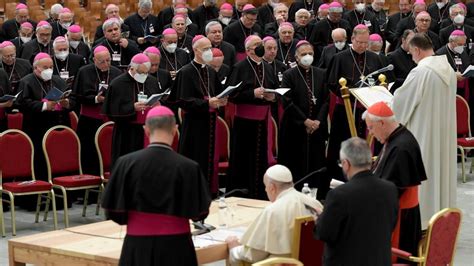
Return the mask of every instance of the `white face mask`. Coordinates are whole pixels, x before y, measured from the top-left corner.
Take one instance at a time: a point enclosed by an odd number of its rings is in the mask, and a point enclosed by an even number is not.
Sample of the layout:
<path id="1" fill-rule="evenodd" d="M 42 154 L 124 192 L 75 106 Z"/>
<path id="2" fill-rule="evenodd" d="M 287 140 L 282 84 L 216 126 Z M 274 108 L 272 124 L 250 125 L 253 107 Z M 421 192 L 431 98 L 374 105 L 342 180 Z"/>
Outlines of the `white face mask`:
<path id="1" fill-rule="evenodd" d="M 300 62 L 302 65 L 307 67 L 311 65 L 313 61 L 313 56 L 308 54 L 304 56 L 300 59 Z"/>
<path id="2" fill-rule="evenodd" d="M 363 3 L 357 3 L 359 4 L 355 4 L 355 7 L 356 11 L 361 12 L 365 12 L 365 4 Z"/>
<path id="3" fill-rule="evenodd" d="M 186 19 L 186 26 L 190 26 L 188 25 L 192 24 L 192 20 L 188 17 Z"/>
<path id="4" fill-rule="evenodd" d="M 41 72 L 41 77 L 44 81 L 48 81 L 51 80 L 53 74 L 53 70 L 51 69 L 46 69 Z"/>
<path id="5" fill-rule="evenodd" d="M 213 59 L 213 55 L 211 50 L 207 50 L 202 53 L 202 59 L 205 63 L 209 63 Z"/>
<path id="6" fill-rule="evenodd" d="M 24 43 L 30 42 L 29 41 L 33 38 L 30 37 L 20 37 L 21 41 Z"/>
<path id="7" fill-rule="evenodd" d="M 176 51 L 177 45 L 176 43 L 171 43 L 173 44 L 169 44 L 164 47 L 165 50 L 170 53 L 174 53 Z"/>
<path id="8" fill-rule="evenodd" d="M 465 19 L 464 15 L 459 14 L 455 16 L 453 20 L 454 23 L 460 25 L 462 25 L 463 24 Z"/>
<path id="9" fill-rule="evenodd" d="M 226 17 L 222 17 L 221 19 L 220 17 L 220 21 L 225 25 L 228 25 L 230 23 L 231 19 L 231 18 Z"/>
<path id="10" fill-rule="evenodd" d="M 65 22 L 67 23 L 60 23 L 60 24 L 64 29 L 68 29 L 71 25 L 73 23 L 69 22 Z"/>
<path id="11" fill-rule="evenodd" d="M 148 74 L 142 74 L 136 73 L 133 77 L 138 83 L 142 83 L 142 84 L 146 81 Z"/>
<path id="12" fill-rule="evenodd" d="M 457 46 L 453 48 L 453 51 L 458 54 L 462 54 L 464 50 L 464 46 Z"/>
<path id="13" fill-rule="evenodd" d="M 60 52 L 55 52 L 55 57 L 60 60 L 63 61 L 68 57 L 69 53 L 69 51 L 64 51 Z"/>
<path id="14" fill-rule="evenodd" d="M 334 43 L 335 47 L 339 50 L 342 50 L 345 46 L 346 43 L 344 42 L 336 42 Z"/>
<path id="15" fill-rule="evenodd" d="M 442 9 L 445 5 L 445 3 L 443 2 L 436 2 L 437 7 L 440 9 Z"/>
<path id="16" fill-rule="evenodd" d="M 380 55 L 380 51 L 376 52 L 374 51 L 375 54 Z"/>
<path id="17" fill-rule="evenodd" d="M 81 41 L 69 41 L 70 46 L 74 49 L 76 49 L 78 46 L 80 42 Z"/>

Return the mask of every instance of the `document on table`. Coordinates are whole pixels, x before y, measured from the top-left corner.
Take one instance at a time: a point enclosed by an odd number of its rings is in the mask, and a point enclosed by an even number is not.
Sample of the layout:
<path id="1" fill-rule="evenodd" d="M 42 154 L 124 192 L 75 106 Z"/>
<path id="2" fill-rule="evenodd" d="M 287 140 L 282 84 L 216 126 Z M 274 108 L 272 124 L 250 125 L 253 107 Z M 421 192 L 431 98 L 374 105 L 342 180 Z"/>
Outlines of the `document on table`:
<path id="1" fill-rule="evenodd" d="M 246 227 L 234 227 L 236 228 L 217 229 L 205 234 L 200 235 L 193 237 L 194 246 L 197 248 L 202 248 L 213 245 L 220 244 L 224 243 L 226 238 L 230 236 L 235 236 L 239 238 L 240 239 L 244 233 L 246 229 Z"/>

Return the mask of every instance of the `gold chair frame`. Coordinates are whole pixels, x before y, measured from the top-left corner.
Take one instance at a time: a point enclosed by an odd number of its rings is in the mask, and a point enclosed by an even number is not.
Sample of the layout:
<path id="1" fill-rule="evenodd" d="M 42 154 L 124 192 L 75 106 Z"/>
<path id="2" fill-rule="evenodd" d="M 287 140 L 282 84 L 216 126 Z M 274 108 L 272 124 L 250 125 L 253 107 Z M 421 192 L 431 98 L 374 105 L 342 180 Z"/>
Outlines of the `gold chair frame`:
<path id="1" fill-rule="evenodd" d="M 474 147 L 465 147 L 458 145 L 457 146 L 461 154 L 461 163 L 462 179 L 462 183 L 466 183 L 465 163 L 466 155 L 465 156 L 465 151 L 474 149 Z M 461 100 L 467 107 L 468 115 L 467 124 L 468 122 L 468 128 L 469 130 L 468 137 L 472 137 L 471 129 L 470 124 L 470 110 L 469 106 L 467 102 L 462 96 L 456 95 L 456 98 Z M 470 173 L 472 173 L 474 168 L 474 158 L 472 162 L 471 160 L 471 164 Z"/>
<path id="2" fill-rule="evenodd" d="M 314 221 L 314 217 L 309 215 L 307 216 L 300 216 L 295 218 L 294 228 L 293 235 L 293 242 L 291 254 L 291 257 L 295 259 L 299 259 L 300 244 L 301 234 L 301 226 L 306 223 Z"/>
<path id="3" fill-rule="evenodd" d="M 104 191 L 105 187 L 104 185 L 108 182 L 108 179 L 105 179 L 104 172 L 105 174 L 103 158 L 101 152 L 99 145 L 99 133 L 106 127 L 110 126 L 110 125 L 114 126 L 115 123 L 113 121 L 109 121 L 104 123 L 97 129 L 97 130 L 95 134 L 94 140 L 97 153 L 99 160 L 99 172 L 102 182 L 102 191 Z M 99 215 L 100 209 L 101 199 L 99 199 L 98 202 L 96 209 L 96 215 Z"/>

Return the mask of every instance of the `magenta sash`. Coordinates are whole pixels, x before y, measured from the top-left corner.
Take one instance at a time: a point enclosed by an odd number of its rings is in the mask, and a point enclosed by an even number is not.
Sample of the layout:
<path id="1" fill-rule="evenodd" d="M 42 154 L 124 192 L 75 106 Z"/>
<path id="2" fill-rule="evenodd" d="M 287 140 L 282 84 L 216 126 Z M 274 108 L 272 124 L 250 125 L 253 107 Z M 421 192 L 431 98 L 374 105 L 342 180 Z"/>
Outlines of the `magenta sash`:
<path id="1" fill-rule="evenodd" d="M 80 114 L 88 117 L 100 120 L 102 120 L 104 119 L 104 115 L 101 114 L 101 109 L 102 105 L 101 104 L 91 105 L 83 105 L 85 104 L 81 105 L 81 109 Z"/>
<path id="2" fill-rule="evenodd" d="M 62 109 L 62 107 L 59 103 L 58 101 L 55 105 L 54 110 L 55 111 L 61 111 Z M 50 100 L 45 99 L 42 99 L 41 102 L 47 102 Z"/>
<path id="3" fill-rule="evenodd" d="M 127 235 L 140 236 L 174 235 L 179 234 L 183 234 L 190 233 L 190 227 L 188 219 L 169 215 L 150 213 L 134 211 L 129 211 L 128 214 L 127 231 Z"/>
<path id="4" fill-rule="evenodd" d="M 245 60 L 245 59 L 247 56 L 248 55 L 244 52 L 239 52 L 237 53 L 236 54 L 236 61 L 239 62 Z"/>
<path id="5" fill-rule="evenodd" d="M 270 105 L 262 105 L 240 104 L 236 104 L 236 109 L 235 116 L 246 119 L 259 121 L 266 120 L 267 128 L 267 163 L 270 164 L 270 162 L 274 161 L 273 152 L 272 154 L 273 138 L 271 132 L 272 122 L 270 118 L 271 116 L 270 109 Z"/>

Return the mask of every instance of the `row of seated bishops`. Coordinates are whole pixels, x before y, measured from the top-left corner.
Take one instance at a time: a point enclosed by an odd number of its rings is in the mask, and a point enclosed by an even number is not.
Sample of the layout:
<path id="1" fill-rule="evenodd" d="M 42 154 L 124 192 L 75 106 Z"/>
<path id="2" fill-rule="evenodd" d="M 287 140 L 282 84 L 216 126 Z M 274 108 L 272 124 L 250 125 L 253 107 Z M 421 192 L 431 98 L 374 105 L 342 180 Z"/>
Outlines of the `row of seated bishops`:
<path id="1" fill-rule="evenodd" d="M 78 131 L 83 145 L 85 170 L 97 171 L 97 159 L 87 167 L 89 155 L 95 152 L 93 140 L 94 133 L 103 121 L 103 113 L 116 122 L 113 143 L 113 159 L 142 147 L 144 141 L 142 123 L 148 106 L 134 103 L 145 101 L 152 95 L 171 89 L 171 100 L 162 100 L 178 114 L 178 106 L 185 111 L 184 117 L 203 123 L 193 112 L 205 103 L 222 116 L 247 116 L 240 110 L 232 110 L 227 101 L 213 99 L 226 85 L 235 85 L 242 81 L 241 90 L 251 91 L 257 88 L 299 87 L 311 89 L 303 96 L 304 107 L 312 118 L 304 124 L 314 136 L 314 147 L 293 145 L 301 138 L 283 129 L 304 125 L 285 117 L 283 110 L 298 105 L 281 97 L 274 97 L 258 89 L 252 93 L 231 95 L 230 101 L 237 105 L 249 102 L 255 105 L 271 106 L 271 112 L 280 129 L 280 160 L 299 161 L 290 169 L 299 177 L 328 163 L 336 168 L 339 143 L 348 137 L 347 121 L 340 97 L 335 97 L 330 105 L 330 91 L 339 96 L 339 77 L 345 77 L 350 88 L 370 73 L 389 64 L 394 64 L 394 71 L 387 73 L 388 81 L 393 82 L 392 91 L 402 84 L 409 72 L 415 65 L 408 53 L 408 42 L 415 33 L 427 33 L 437 54 L 446 54 L 449 61 L 458 74 L 458 92 L 471 102 L 469 81 L 460 74 L 470 65 L 470 35 L 465 5 L 449 3 L 434 5 L 447 18 L 437 20 L 449 25 L 440 30 L 452 29 L 443 45 L 437 46 L 435 28 L 430 26 L 435 17 L 424 2 L 407 3 L 401 0 L 398 26 L 406 22 L 406 27 L 391 31 L 389 27 L 392 15 L 382 31 L 376 20 L 365 20 L 381 10 L 381 3 L 376 1 L 367 7 L 363 1 L 356 3 L 355 9 L 345 11 L 344 3 L 334 2 L 316 7 L 304 2 L 296 2 L 288 8 L 283 4 L 269 3 L 257 8 L 251 4 L 239 1 L 233 6 L 225 2 L 218 8 L 213 3 L 208 2 L 191 12 L 183 2 L 176 1 L 173 6 L 162 10 L 156 18 L 151 12 L 152 2 L 141 0 L 137 12 L 124 20 L 120 19 L 117 5 L 109 5 L 106 10 L 107 19 L 99 29 L 92 45 L 84 42 L 83 27 L 74 23 L 74 14 L 66 7 L 61 7 L 56 18 L 36 23 L 28 20 L 28 7 L 22 3 L 18 5 L 13 19 L 3 24 L 4 37 L 15 27 L 17 36 L 11 35 L 0 46 L 2 57 L 1 94 L 19 95 L 16 101 L 11 100 L 0 103 L 2 128 L 6 127 L 6 114 L 16 109 L 24 113 L 23 128 L 30 136 L 40 152 L 42 135 L 53 125 L 70 123 L 67 112 L 73 110 L 80 114 Z M 233 137 L 229 169 L 230 177 L 247 176 L 255 179 L 237 183 L 235 187 L 253 187 L 252 196 L 263 198 L 264 193 L 260 178 L 272 159 L 265 151 L 271 144 L 263 142 L 269 133 L 259 127 L 252 135 L 254 125 L 249 126 L 239 120 L 228 119 Z M 183 123 L 180 150 L 199 162 L 213 185 L 213 192 L 217 187 L 210 155 L 217 147 L 203 141 L 204 148 L 194 154 L 185 150 L 192 146 L 199 146 L 193 137 L 202 136 L 185 133 L 196 126 Z M 53 87 L 62 91 L 73 90 L 70 98 L 53 101 L 43 99 Z M 187 86 L 192 87 L 195 82 L 198 86 L 196 95 L 208 97 L 201 101 L 176 103 L 179 99 L 196 96 L 182 92 Z M 217 18 L 204 19 L 203 27 L 198 26 L 200 8 L 217 10 Z M 111 98 L 111 90 L 106 89 L 115 82 L 118 86 L 132 88 L 130 92 L 120 91 Z M 41 172 L 46 168 L 41 153 L 36 151 L 36 171 Z M 402 33 L 398 41 L 388 42 L 387 32 Z M 246 145 L 246 137 L 256 137 L 261 145 Z M 358 132 L 364 136 L 365 128 L 358 118 Z M 236 132 L 250 134 L 243 137 L 241 144 L 233 140 L 240 137 Z M 135 63 L 131 60 L 144 51 L 148 59 L 139 56 Z M 202 33 L 211 44 L 202 46 Z M 325 155 L 326 143 L 330 135 L 332 140 Z M 329 112 L 331 119 L 331 131 L 329 132 L 327 118 Z M 249 167 L 235 167 L 248 162 L 252 162 Z M 391 48 L 395 50 L 384 56 L 384 51 Z M 297 157 L 303 150 L 305 159 Z M 194 64 L 200 58 L 200 68 Z"/>

